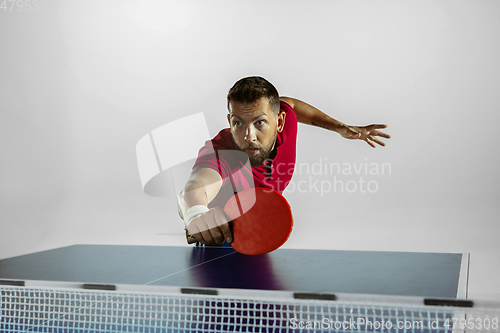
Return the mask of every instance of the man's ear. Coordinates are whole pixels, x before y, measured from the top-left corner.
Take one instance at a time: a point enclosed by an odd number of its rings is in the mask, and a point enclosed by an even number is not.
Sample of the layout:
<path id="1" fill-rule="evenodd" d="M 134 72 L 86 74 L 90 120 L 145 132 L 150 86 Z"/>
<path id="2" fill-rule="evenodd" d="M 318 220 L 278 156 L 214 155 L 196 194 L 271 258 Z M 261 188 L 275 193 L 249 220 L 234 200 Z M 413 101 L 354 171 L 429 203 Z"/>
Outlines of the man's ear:
<path id="1" fill-rule="evenodd" d="M 277 131 L 280 133 L 283 131 L 285 123 L 286 113 L 284 112 L 280 112 L 278 115 Z"/>
<path id="2" fill-rule="evenodd" d="M 227 118 L 229 126 L 230 127 L 231 127 L 230 114 L 227 114 Z"/>

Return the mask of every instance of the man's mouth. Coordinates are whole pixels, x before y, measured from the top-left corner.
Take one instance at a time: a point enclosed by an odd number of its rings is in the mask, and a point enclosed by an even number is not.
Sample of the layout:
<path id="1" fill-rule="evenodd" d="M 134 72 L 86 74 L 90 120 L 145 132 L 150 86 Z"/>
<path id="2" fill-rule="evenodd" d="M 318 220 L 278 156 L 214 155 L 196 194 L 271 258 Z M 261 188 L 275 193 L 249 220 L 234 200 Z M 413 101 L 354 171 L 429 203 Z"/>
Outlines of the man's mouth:
<path id="1" fill-rule="evenodd" d="M 248 148 L 246 149 L 245 150 L 245 151 L 251 153 L 251 154 L 255 154 L 259 152 L 259 149 L 257 148 Z"/>

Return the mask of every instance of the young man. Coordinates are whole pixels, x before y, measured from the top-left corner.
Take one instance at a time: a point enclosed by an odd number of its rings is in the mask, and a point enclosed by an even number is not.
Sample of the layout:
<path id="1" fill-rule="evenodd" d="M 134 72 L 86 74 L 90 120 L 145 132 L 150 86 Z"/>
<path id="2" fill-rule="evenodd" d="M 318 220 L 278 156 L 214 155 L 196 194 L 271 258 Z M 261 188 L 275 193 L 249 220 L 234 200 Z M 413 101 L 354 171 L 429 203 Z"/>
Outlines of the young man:
<path id="1" fill-rule="evenodd" d="M 245 189 L 261 187 L 269 188 L 282 193 L 291 179 L 295 164 L 297 122 L 320 127 L 337 132 L 344 138 L 363 140 L 375 149 L 375 143 L 386 146 L 378 137 L 391 138 L 387 134 L 377 131 L 387 125 L 372 125 L 361 127 L 346 125 L 332 118 L 308 104 L 293 98 L 280 97 L 275 87 L 262 77 L 248 77 L 240 80 L 230 89 L 227 97 L 229 114 L 227 116 L 229 127 L 220 131 L 218 135 L 208 142 L 201 148 L 190 177 L 183 190 L 178 196 L 179 215 L 184 219 L 186 230 L 202 244 L 232 242 L 232 236 L 223 207 L 232 195 Z"/>

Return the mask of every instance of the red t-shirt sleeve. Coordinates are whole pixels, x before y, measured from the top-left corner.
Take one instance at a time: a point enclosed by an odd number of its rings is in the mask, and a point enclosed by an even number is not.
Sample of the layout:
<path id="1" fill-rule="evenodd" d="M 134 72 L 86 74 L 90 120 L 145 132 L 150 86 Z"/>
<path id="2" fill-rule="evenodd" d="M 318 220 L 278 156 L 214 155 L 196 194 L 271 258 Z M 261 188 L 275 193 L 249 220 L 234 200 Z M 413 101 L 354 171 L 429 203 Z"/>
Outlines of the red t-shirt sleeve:
<path id="1" fill-rule="evenodd" d="M 232 143 L 231 137 L 227 137 L 232 134 L 230 134 L 229 129 L 224 129 L 218 133 L 218 135 L 211 140 L 206 141 L 204 146 L 199 150 L 198 158 L 196 160 L 192 169 L 195 170 L 195 169 L 204 167 L 206 168 L 210 168 L 218 172 L 221 176 L 223 180 L 223 186 L 225 185 L 230 174 L 230 169 L 228 163 L 225 163 L 225 161 L 218 158 L 218 151 L 221 149 L 231 149 L 230 146 Z"/>

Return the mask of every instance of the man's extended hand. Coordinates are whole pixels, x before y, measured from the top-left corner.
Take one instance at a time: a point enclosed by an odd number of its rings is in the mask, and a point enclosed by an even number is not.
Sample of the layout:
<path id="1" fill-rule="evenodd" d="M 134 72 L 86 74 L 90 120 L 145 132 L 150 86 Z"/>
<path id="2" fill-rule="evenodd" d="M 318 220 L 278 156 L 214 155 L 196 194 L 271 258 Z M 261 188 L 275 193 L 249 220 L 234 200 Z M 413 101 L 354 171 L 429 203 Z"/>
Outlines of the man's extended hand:
<path id="1" fill-rule="evenodd" d="M 368 143 L 371 147 L 376 148 L 375 142 L 381 146 L 385 146 L 385 143 L 379 140 L 377 137 L 381 137 L 389 139 L 391 137 L 388 134 L 378 131 L 378 129 L 386 128 L 388 125 L 378 124 L 369 125 L 361 127 L 355 126 L 350 126 L 346 125 L 336 131 L 342 136 L 347 139 L 357 139 L 362 140 Z"/>
<path id="2" fill-rule="evenodd" d="M 232 243 L 232 234 L 228 222 L 229 222 L 222 208 L 215 207 L 195 217 L 188 223 L 187 227 L 188 233 L 194 236 L 198 242 L 202 244 L 213 243 L 222 244 L 225 239 L 228 243 Z"/>

